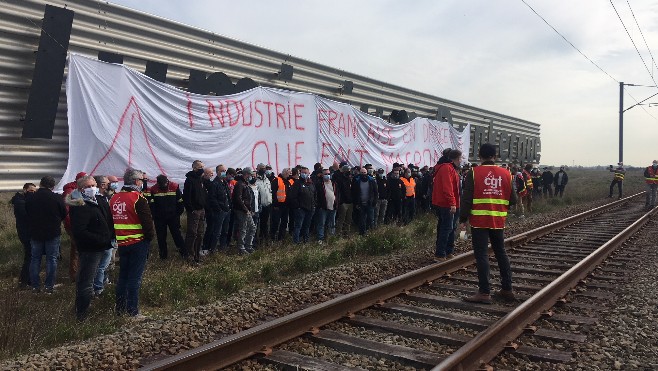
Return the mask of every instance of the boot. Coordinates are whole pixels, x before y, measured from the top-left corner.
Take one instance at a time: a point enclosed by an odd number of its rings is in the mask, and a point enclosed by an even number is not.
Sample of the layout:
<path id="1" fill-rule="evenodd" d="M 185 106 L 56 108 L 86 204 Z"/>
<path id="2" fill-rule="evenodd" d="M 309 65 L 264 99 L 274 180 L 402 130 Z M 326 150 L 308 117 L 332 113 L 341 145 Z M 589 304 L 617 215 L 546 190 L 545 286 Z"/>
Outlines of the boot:
<path id="1" fill-rule="evenodd" d="M 474 303 L 491 304 L 492 302 L 490 294 L 480 293 L 478 291 L 478 293 L 472 296 L 463 298 L 464 301 Z"/>
<path id="2" fill-rule="evenodd" d="M 504 290 L 500 289 L 502 290 L 497 291 L 495 295 L 503 300 L 508 302 L 512 302 L 516 301 L 516 298 L 512 290 Z"/>

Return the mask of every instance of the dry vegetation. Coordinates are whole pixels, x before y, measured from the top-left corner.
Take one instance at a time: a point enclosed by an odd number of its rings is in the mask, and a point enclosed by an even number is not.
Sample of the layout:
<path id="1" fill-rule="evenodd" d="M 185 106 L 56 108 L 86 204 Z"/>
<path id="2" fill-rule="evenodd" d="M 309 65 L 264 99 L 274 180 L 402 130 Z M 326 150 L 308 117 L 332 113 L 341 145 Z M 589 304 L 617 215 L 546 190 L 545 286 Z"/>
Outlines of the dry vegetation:
<path id="1" fill-rule="evenodd" d="M 435 218 L 425 214 L 407 227 L 383 227 L 365 237 L 354 236 L 348 239 L 331 239 L 324 245 L 310 244 L 299 246 L 288 244 L 267 245 L 252 255 L 244 256 L 217 254 L 206 260 L 200 268 L 192 269 L 183 264 L 182 260 L 172 253 L 173 258 L 167 261 L 159 261 L 156 246 L 153 242 L 141 292 L 140 307 L 146 316 L 163 316 L 182 309 L 214 301 L 242 289 L 248 289 L 286 280 L 304 273 L 317 271 L 349 261 L 366 259 L 370 256 L 389 254 L 398 250 L 428 251 L 435 238 Z M 58 269 L 58 282 L 63 284 L 55 294 L 50 296 L 18 290 L 17 279 L 22 261 L 22 249 L 16 235 L 12 209 L 9 200 L 13 194 L 0 194 L 0 307 L 0 359 L 7 358 L 118 330 L 128 320 L 114 316 L 113 312 L 114 294 L 112 285 L 99 299 L 93 301 L 89 320 L 83 324 L 76 323 L 73 308 L 75 286 L 68 281 L 68 238 L 64 233 L 62 241 L 62 257 Z M 542 213 L 566 206 L 592 201 L 606 197 L 612 175 L 606 171 L 586 170 L 571 170 L 564 198 L 535 201 L 535 212 Z M 641 171 L 634 171 L 627 174 L 625 194 L 629 195 L 645 189 Z"/>

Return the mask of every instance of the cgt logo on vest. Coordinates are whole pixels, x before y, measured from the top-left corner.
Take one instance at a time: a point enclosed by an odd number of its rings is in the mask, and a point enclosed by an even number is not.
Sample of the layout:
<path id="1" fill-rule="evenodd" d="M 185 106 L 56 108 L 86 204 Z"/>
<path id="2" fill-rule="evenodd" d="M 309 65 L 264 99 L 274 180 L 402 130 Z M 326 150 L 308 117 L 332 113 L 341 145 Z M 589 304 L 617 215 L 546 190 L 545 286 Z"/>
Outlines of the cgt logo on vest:
<path id="1" fill-rule="evenodd" d="M 127 207 L 125 202 L 118 202 L 112 204 L 113 218 L 116 219 L 126 219 L 129 217 L 126 215 L 124 215 L 126 211 Z"/>
<path id="2" fill-rule="evenodd" d="M 496 189 L 502 186 L 502 178 L 501 176 L 495 177 L 492 172 L 489 172 L 485 178 L 484 179 L 484 183 L 485 185 L 490 187 Z"/>

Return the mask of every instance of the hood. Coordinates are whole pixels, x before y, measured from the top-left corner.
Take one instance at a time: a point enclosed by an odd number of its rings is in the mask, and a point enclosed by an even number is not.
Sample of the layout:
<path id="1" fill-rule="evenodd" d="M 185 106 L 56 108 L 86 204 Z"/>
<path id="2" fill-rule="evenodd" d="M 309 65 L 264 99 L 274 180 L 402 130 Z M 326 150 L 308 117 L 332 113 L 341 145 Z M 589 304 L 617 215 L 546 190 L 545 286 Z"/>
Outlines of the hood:
<path id="1" fill-rule="evenodd" d="M 79 190 L 76 189 L 69 194 L 67 194 L 65 198 L 65 202 L 68 206 L 73 207 L 77 207 L 86 205 Z"/>
<path id="2" fill-rule="evenodd" d="M 201 178 L 201 175 L 197 175 L 194 171 L 191 171 L 187 172 L 185 176 L 188 178 Z"/>

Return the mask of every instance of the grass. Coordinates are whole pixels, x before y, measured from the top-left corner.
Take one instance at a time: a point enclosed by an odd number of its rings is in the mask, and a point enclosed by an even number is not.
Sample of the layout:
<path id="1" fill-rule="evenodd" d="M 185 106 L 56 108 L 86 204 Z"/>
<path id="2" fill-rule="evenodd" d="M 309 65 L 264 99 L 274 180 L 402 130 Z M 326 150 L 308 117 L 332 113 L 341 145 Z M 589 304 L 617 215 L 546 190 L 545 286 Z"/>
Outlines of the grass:
<path id="1" fill-rule="evenodd" d="M 435 217 L 423 214 L 407 227 L 383 226 L 366 236 L 353 235 L 348 238 L 331 238 L 322 246 L 315 243 L 299 246 L 288 243 L 267 246 L 248 256 L 215 254 L 207 259 L 200 268 L 189 269 L 178 256 L 164 262 L 158 259 L 157 244 L 153 243 L 140 295 L 140 307 L 143 313 L 157 317 L 179 312 L 184 309 L 213 302 L 244 289 L 256 288 L 294 278 L 306 273 L 315 272 L 345 263 L 366 260 L 404 250 L 421 250 L 433 243 L 435 236 Z M 3 299 L 0 303 L 0 359 L 4 359 L 119 330 L 125 323 L 125 319 L 116 317 L 113 312 L 114 297 L 113 286 L 106 290 L 102 297 L 92 303 L 89 320 L 82 324 L 76 323 L 73 308 L 76 288 L 68 280 L 68 237 L 64 232 L 62 240 L 62 259 L 58 268 L 58 283 L 64 283 L 57 293 L 50 296 L 17 290 L 17 280 L 22 262 L 22 248 L 16 234 L 13 214 L 9 200 L 13 194 L 0 194 L 0 295 Z M 549 212 L 565 206 L 588 202 L 606 197 L 612 174 L 602 171 L 572 169 L 569 173 L 570 180 L 563 198 L 535 200 L 535 213 Z M 641 171 L 627 173 L 625 195 L 645 189 Z"/>

